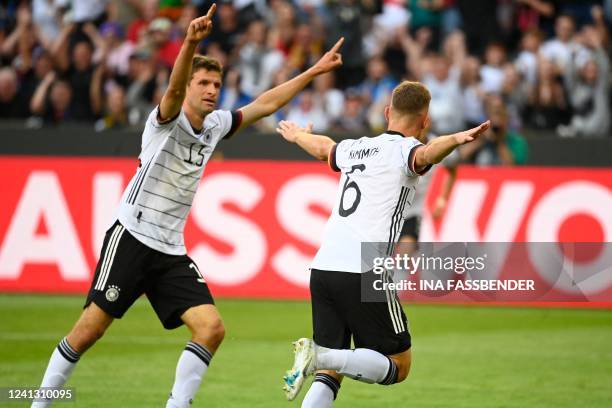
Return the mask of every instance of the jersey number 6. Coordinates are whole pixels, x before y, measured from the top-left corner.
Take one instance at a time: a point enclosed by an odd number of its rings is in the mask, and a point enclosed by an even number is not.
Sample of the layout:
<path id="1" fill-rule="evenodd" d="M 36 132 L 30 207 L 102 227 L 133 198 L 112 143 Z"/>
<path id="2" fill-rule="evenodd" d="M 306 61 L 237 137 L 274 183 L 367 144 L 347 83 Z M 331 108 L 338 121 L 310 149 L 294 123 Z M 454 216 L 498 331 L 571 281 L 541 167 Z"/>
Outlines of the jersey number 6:
<path id="1" fill-rule="evenodd" d="M 340 202 L 339 207 L 339 215 L 343 217 L 347 217 L 355 212 L 360 202 L 361 198 L 361 192 L 356 182 L 350 179 L 349 174 L 353 173 L 356 170 L 364 171 L 366 167 L 364 164 L 359 164 L 357 165 L 353 165 L 351 171 L 346 173 L 346 180 L 344 184 Z M 350 189 L 355 189 L 355 198 L 351 206 L 347 209 L 344 208 L 344 201 L 345 193 Z"/>

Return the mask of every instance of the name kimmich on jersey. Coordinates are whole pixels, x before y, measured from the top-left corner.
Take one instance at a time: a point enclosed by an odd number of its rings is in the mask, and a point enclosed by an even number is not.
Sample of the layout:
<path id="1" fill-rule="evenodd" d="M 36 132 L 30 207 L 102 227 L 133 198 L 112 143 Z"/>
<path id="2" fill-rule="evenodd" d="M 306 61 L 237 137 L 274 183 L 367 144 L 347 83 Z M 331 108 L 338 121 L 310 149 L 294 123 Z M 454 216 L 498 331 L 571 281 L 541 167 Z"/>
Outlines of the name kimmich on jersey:
<path id="1" fill-rule="evenodd" d="M 423 144 L 413 137 L 405 137 L 395 132 L 388 132 L 375 137 L 365 137 L 358 139 L 347 139 L 334 146 L 329 156 L 330 165 L 333 170 L 342 172 L 339 186 L 332 214 L 325 228 L 322 244 L 311 265 L 313 269 L 362 273 L 372 268 L 361 263 L 361 244 L 371 242 L 386 243 L 384 251 L 389 253 L 397 241 L 406 213 L 413 199 L 419 175 L 425 173 L 429 167 L 418 174 L 414 168 L 415 150 Z"/>

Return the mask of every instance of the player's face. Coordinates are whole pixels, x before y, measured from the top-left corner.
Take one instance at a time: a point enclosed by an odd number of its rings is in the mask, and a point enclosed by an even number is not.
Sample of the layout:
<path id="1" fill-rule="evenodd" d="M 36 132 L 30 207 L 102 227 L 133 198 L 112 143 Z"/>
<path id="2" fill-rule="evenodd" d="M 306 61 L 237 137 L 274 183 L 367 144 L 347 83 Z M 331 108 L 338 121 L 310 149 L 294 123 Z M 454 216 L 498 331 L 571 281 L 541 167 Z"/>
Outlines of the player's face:
<path id="1" fill-rule="evenodd" d="M 218 72 L 201 69 L 194 73 L 187 87 L 187 98 L 191 106 L 203 115 L 210 113 L 215 109 L 221 86 L 221 74 Z"/>

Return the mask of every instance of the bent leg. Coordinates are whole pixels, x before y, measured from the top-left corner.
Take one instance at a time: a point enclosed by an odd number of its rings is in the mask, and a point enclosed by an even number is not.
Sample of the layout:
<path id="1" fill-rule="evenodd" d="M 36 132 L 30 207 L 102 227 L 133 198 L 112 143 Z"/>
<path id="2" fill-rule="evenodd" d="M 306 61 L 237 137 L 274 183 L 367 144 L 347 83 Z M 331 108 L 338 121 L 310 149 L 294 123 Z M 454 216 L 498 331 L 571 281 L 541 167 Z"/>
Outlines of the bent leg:
<path id="1" fill-rule="evenodd" d="M 349 349 L 331 349 L 319 346 L 316 346 L 315 359 L 315 365 L 318 370 L 332 370 L 349 378 L 370 384 L 377 383 L 386 385 L 395 382 L 397 375 L 397 367 L 394 361 L 388 357 L 374 350 L 365 348 Z"/>

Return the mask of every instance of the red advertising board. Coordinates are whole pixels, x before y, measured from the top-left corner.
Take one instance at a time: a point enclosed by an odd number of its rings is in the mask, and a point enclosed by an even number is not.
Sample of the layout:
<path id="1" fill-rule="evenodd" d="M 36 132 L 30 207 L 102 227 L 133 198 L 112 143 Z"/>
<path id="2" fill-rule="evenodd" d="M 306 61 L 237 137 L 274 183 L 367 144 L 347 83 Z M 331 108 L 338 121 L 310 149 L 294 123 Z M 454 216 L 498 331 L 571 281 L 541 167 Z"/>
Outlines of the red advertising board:
<path id="1" fill-rule="evenodd" d="M 196 196 L 185 234 L 189 254 L 196 262 L 216 296 L 282 298 L 308 298 L 308 264 L 315 253 L 336 194 L 338 176 L 322 164 L 313 162 L 249 161 L 216 161 L 208 164 Z M 82 293 L 88 289 L 105 230 L 109 227 L 122 192 L 137 166 L 136 160 L 107 158 L 1 157 L 0 162 L 2 200 L 0 204 L 0 292 Z M 512 168 L 481 169 L 466 166 L 461 168 L 444 217 L 434 222 L 426 213 L 421 230 L 423 241 L 548 242 L 562 241 L 612 242 L 612 169 Z M 594 291 L 595 301 L 612 300 L 612 282 L 604 282 Z M 443 171 L 434 177 L 428 201 L 432 201 L 443 177 Z M 538 268 L 530 268 L 536 275 Z"/>

